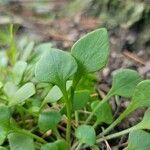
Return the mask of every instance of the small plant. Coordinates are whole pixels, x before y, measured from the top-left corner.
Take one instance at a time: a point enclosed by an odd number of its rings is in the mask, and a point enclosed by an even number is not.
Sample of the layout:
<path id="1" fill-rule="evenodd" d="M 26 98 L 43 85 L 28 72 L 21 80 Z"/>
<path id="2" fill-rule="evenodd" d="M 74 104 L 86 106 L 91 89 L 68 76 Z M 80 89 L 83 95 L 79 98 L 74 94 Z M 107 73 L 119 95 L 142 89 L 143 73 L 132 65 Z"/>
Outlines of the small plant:
<path id="1" fill-rule="evenodd" d="M 127 148 L 129 150 L 137 150 L 140 146 L 139 150 L 145 150 L 138 141 L 139 137 L 146 140 L 142 144 L 149 145 L 150 134 L 142 130 L 150 128 L 150 108 L 146 111 L 142 121 L 136 125 L 128 129 L 108 135 L 115 127 L 118 124 L 132 112 L 140 107 L 150 107 L 150 80 L 143 80 L 142 78 L 136 71 L 128 69 L 120 69 L 114 72 L 112 79 L 112 87 L 105 97 L 101 100 L 97 94 L 93 93 L 93 87 L 90 86 L 94 79 L 91 74 L 104 68 L 107 63 L 109 54 L 109 43 L 107 31 L 105 28 L 101 28 L 89 33 L 76 42 L 71 49 L 71 53 L 56 49 L 52 47 L 51 43 L 46 43 L 34 46 L 34 42 L 21 41 L 18 47 L 18 52 L 13 52 L 13 57 L 16 59 L 11 60 L 12 67 L 5 66 L 1 67 L 2 70 L 0 82 L 0 150 L 33 150 L 37 149 L 44 150 L 78 150 L 88 146 L 96 150 L 101 148 L 97 146 L 99 145 L 105 140 L 109 140 L 123 135 L 129 133 L 129 140 Z M 122 114 L 114 121 L 114 120 L 111 108 L 108 102 L 114 96 L 118 96 L 127 98 L 131 100 L 130 104 Z M 101 131 L 97 130 L 97 126 L 103 127 L 103 122 L 109 125 L 107 128 Z M 88 82 L 88 86 L 83 87 L 82 83 Z M 13 33 L 11 29 L 11 34 Z"/>

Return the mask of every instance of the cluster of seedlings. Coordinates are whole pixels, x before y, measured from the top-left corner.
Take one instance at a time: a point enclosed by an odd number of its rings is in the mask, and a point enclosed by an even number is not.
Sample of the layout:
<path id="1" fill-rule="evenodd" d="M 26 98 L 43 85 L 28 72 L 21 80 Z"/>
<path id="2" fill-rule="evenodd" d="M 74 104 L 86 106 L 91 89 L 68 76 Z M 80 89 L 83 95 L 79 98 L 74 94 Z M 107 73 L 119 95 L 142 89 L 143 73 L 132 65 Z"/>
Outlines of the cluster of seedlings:
<path id="1" fill-rule="evenodd" d="M 79 150 L 89 148 L 95 150 L 99 150 L 103 141 L 112 139 L 129 133 L 128 144 L 125 149 L 130 150 L 148 150 L 150 146 L 150 135 L 146 130 L 150 129 L 150 100 L 150 80 L 144 80 L 136 71 L 128 69 L 120 69 L 114 72 L 112 76 L 112 87 L 102 100 L 98 95 L 93 96 L 92 83 L 93 81 L 92 74 L 103 69 L 107 63 L 109 55 L 109 42 L 107 30 L 104 28 L 100 28 L 84 36 L 75 43 L 71 49 L 71 53 L 53 48 L 51 43 L 45 43 L 34 46 L 33 42 L 27 42 L 23 41 L 18 47 L 19 51 L 16 51 L 13 43 L 14 41 L 11 35 L 11 43 L 12 48 L 9 49 L 8 58 L 9 63 L 1 65 L 0 80 L 0 150 L 69 150 Z M 128 115 L 140 107 L 146 107 L 147 109 L 141 122 L 132 127 L 119 132 L 115 132 L 115 126 L 122 122 Z M 114 118 L 109 102 L 113 96 L 123 97 L 130 101 L 130 103 L 126 109 L 118 118 Z M 107 124 L 107 128 L 102 127 L 104 123 Z M 99 126 L 103 130 L 97 130 Z M 86 83 L 87 81 L 87 86 L 82 86 Z"/>

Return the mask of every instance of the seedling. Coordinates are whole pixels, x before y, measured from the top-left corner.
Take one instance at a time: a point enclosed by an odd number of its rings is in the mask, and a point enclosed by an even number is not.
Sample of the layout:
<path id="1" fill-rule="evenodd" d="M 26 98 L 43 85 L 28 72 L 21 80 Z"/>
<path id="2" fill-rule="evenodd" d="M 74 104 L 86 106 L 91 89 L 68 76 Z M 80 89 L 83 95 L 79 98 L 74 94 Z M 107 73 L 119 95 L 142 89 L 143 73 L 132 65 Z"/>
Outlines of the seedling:
<path id="1" fill-rule="evenodd" d="M 150 80 L 143 80 L 141 76 L 136 71 L 128 69 L 120 69 L 113 73 L 112 82 L 112 86 L 110 90 L 103 99 L 99 99 L 98 93 L 93 93 L 93 88 L 87 86 L 83 87 L 82 83 L 88 80 L 88 84 L 92 82 L 87 76 L 103 69 L 107 63 L 109 54 L 109 43 L 107 30 L 105 28 L 101 28 L 89 33 L 76 42 L 71 49 L 71 53 L 56 49 L 55 49 L 51 43 L 44 43 L 35 47 L 33 41 L 28 42 L 24 40 L 20 42 L 18 54 L 13 51 L 13 58 L 11 62 L 12 67 L 6 68 L 4 69 L 9 72 L 8 78 L 2 73 L 3 80 L 0 81 L 0 150 L 7 150 L 8 146 L 12 150 L 33 150 L 37 149 L 46 150 L 79 150 L 83 147 L 87 146 L 92 148 L 99 149 L 97 143 L 101 142 L 105 139 L 110 139 L 115 138 L 130 132 L 128 149 L 132 150 L 131 146 L 137 147 L 134 133 L 139 130 L 137 133 L 149 140 L 149 134 L 140 130 L 150 129 L 149 117 L 150 115 L 148 108 L 142 121 L 136 125 L 128 129 L 108 135 L 104 139 L 103 137 L 111 131 L 119 123 L 132 112 L 142 106 L 150 107 Z M 113 96 L 120 96 L 131 100 L 130 104 L 124 112 L 115 120 L 109 102 Z M 97 131 L 97 126 L 103 127 L 103 123 L 110 125 L 110 126 L 100 133 Z M 7 144 L 6 140 L 8 140 L 9 144 Z"/>

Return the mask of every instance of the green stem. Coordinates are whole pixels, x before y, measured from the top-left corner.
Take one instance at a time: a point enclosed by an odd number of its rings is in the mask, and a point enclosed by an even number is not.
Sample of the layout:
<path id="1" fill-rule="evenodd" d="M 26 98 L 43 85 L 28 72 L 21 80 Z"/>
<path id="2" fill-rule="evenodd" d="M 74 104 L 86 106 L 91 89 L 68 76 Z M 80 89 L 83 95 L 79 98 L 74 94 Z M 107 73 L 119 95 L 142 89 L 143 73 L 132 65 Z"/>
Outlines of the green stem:
<path id="1" fill-rule="evenodd" d="M 77 127 L 79 124 L 78 120 L 79 122 L 78 113 L 76 110 L 75 112 L 75 120 Z"/>
<path id="2" fill-rule="evenodd" d="M 94 109 L 85 122 L 85 124 L 88 124 L 89 122 L 92 118 L 97 110 L 105 103 L 109 100 L 112 95 L 108 93 L 104 98 Z"/>
<path id="3" fill-rule="evenodd" d="M 133 126 L 133 127 L 127 129 L 117 133 L 111 134 L 103 138 L 98 139 L 96 142 L 97 143 L 99 143 L 105 140 L 108 140 L 119 137 L 130 132 L 134 130 L 137 130 L 139 128 L 137 126 Z"/>
<path id="4" fill-rule="evenodd" d="M 67 89 L 63 90 L 63 94 L 65 99 L 66 106 L 67 116 L 67 128 L 66 135 L 66 139 L 70 146 L 71 138 L 70 139 L 71 132 L 71 127 L 72 113 L 72 103 L 68 97 L 68 94 L 66 90 Z"/>
<path id="5" fill-rule="evenodd" d="M 56 134 L 57 139 L 62 139 L 62 138 L 57 128 L 55 128 L 54 130 L 55 136 Z"/>
<path id="6" fill-rule="evenodd" d="M 18 128 L 14 128 L 14 132 L 15 130 L 16 132 L 24 134 L 29 136 L 35 139 L 41 143 L 42 143 L 46 144 L 47 142 L 42 138 L 30 132 L 23 129 Z"/>
<path id="7" fill-rule="evenodd" d="M 125 118 L 126 118 L 126 115 L 127 117 L 130 113 L 131 111 L 132 113 L 132 105 L 129 105 L 129 106 L 117 119 L 107 128 L 99 135 L 97 136 L 100 137 L 105 135 L 110 131 L 118 124 Z"/>

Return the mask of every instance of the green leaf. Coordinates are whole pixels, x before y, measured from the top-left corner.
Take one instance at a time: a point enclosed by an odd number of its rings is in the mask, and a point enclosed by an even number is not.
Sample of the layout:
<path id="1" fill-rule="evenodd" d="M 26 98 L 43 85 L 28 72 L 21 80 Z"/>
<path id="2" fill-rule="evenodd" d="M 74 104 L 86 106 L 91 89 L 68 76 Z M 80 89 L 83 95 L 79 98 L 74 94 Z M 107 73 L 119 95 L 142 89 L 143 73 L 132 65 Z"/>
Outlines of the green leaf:
<path id="1" fill-rule="evenodd" d="M 59 112 L 55 111 L 49 111 L 45 112 L 42 112 L 39 116 L 38 125 L 40 129 L 44 132 L 45 132 L 51 129 L 54 130 L 56 129 L 58 123 L 60 122 L 61 118 L 61 114 Z"/>
<path id="2" fill-rule="evenodd" d="M 84 108 L 90 98 L 90 92 L 87 90 L 83 90 L 81 91 L 76 91 L 74 95 L 73 102 L 73 109 L 75 110 L 79 110 L 83 108 L 83 106 Z"/>
<path id="3" fill-rule="evenodd" d="M 42 145 L 41 150 L 59 150 L 57 144 L 55 143 L 49 143 Z"/>
<path id="4" fill-rule="evenodd" d="M 148 109 L 147 109 L 141 122 L 136 125 L 138 129 L 150 129 L 150 108 Z"/>
<path id="5" fill-rule="evenodd" d="M 109 50 L 109 43 L 107 30 L 105 28 L 101 28 L 89 33 L 88 34 L 84 36 L 75 43 L 72 48 L 71 52 L 72 54 L 76 59 L 78 63 L 79 67 L 78 73 L 84 74 L 82 73 L 89 73 L 97 71 L 103 68 L 106 64 L 108 60 Z M 81 74 L 76 74 L 79 76 Z"/>
<path id="6" fill-rule="evenodd" d="M 9 150 L 7 148 L 0 146 L 0 150 Z"/>
<path id="7" fill-rule="evenodd" d="M 25 48 L 23 51 L 23 54 L 21 60 L 26 61 L 28 60 L 30 56 L 34 46 L 34 42 L 32 40 Z"/>
<path id="8" fill-rule="evenodd" d="M 4 89 L 3 89 L 5 94 L 10 98 L 15 94 L 18 89 L 18 87 L 12 82 L 6 82 L 5 86 L 4 84 Z"/>
<path id="9" fill-rule="evenodd" d="M 56 85 L 52 87 L 47 95 L 44 100 L 43 103 L 48 103 L 46 102 L 52 103 L 56 102 L 62 98 L 63 96 L 63 95 L 60 89 L 57 85 Z M 66 86 L 67 91 L 71 86 L 72 84 L 72 80 L 68 80 L 70 81 L 67 81 Z"/>
<path id="10" fill-rule="evenodd" d="M 44 144 L 41 148 L 41 150 L 69 150 L 67 142 L 64 140 L 58 140 L 52 143 L 50 143 Z"/>
<path id="11" fill-rule="evenodd" d="M 0 90 L 3 86 L 3 83 L 1 81 L 0 84 Z"/>
<path id="12" fill-rule="evenodd" d="M 2 145 L 5 140 L 7 135 L 7 131 L 2 127 L 0 125 L 0 145 Z"/>
<path id="13" fill-rule="evenodd" d="M 35 47 L 35 52 L 36 52 L 40 54 L 47 50 L 48 50 L 52 47 L 52 43 L 46 42 L 48 43 L 42 43 Z"/>
<path id="14" fill-rule="evenodd" d="M 17 90 L 18 91 L 14 94 L 9 103 L 9 106 L 20 104 L 22 103 L 29 98 L 35 94 L 35 87 L 33 83 L 29 82 L 30 83 L 27 83 Z"/>
<path id="15" fill-rule="evenodd" d="M 93 127 L 88 125 L 82 125 L 78 127 L 75 132 L 75 136 L 76 136 L 80 143 L 90 145 L 91 146 L 95 144 L 96 140 L 96 135 L 95 131 Z"/>
<path id="16" fill-rule="evenodd" d="M 141 77 L 136 71 L 128 69 L 119 69 L 121 70 L 117 70 L 113 75 L 112 89 L 110 90 L 110 94 L 115 95 L 117 95 L 125 97 L 131 97 L 133 94 L 133 92 L 136 86 L 142 79 Z"/>
<path id="17" fill-rule="evenodd" d="M 19 133 L 10 133 L 8 136 L 9 143 L 10 145 L 10 150 L 35 150 L 34 143 L 32 138 L 26 135 Z"/>
<path id="18" fill-rule="evenodd" d="M 69 150 L 69 146 L 67 142 L 66 141 L 62 139 L 63 140 L 58 140 L 55 142 L 57 145 L 59 150 Z"/>
<path id="19" fill-rule="evenodd" d="M 12 72 L 13 73 L 13 77 L 14 83 L 18 85 L 22 79 L 24 73 L 27 66 L 27 63 L 24 61 L 18 61 L 15 65 Z"/>
<path id="20" fill-rule="evenodd" d="M 0 108 L 0 127 L 3 127 L 1 128 L 6 129 L 10 127 L 10 121 L 11 115 L 10 111 L 8 107 L 4 105 L 1 105 Z"/>
<path id="21" fill-rule="evenodd" d="M 141 82 L 137 85 L 133 94 L 132 100 L 132 104 L 135 109 L 139 107 L 146 106 L 150 106 L 150 80 L 145 80 Z"/>
<path id="22" fill-rule="evenodd" d="M 128 141 L 128 145 L 127 150 L 149 150 L 150 146 L 150 133 L 147 132 L 142 130 L 137 130 L 130 132 Z"/>
<path id="23" fill-rule="evenodd" d="M 113 120 L 113 117 L 111 108 L 109 104 L 108 103 L 104 103 L 103 106 L 96 111 L 95 114 L 97 118 L 97 123 L 100 123 L 98 124 L 105 122 L 103 123 L 110 124 L 111 124 Z M 102 101 L 96 100 L 98 101 L 94 101 L 91 105 L 92 110 L 94 110 L 97 105 L 100 105 L 98 104 Z"/>
<path id="24" fill-rule="evenodd" d="M 35 70 L 35 76 L 38 81 L 43 82 L 48 82 L 53 83 L 59 86 L 61 89 L 65 87 L 66 81 L 75 73 L 77 69 L 77 65 L 75 60 L 69 53 L 56 49 L 50 49 L 49 51 L 45 52 L 43 56 L 41 58 L 36 65 Z"/>

